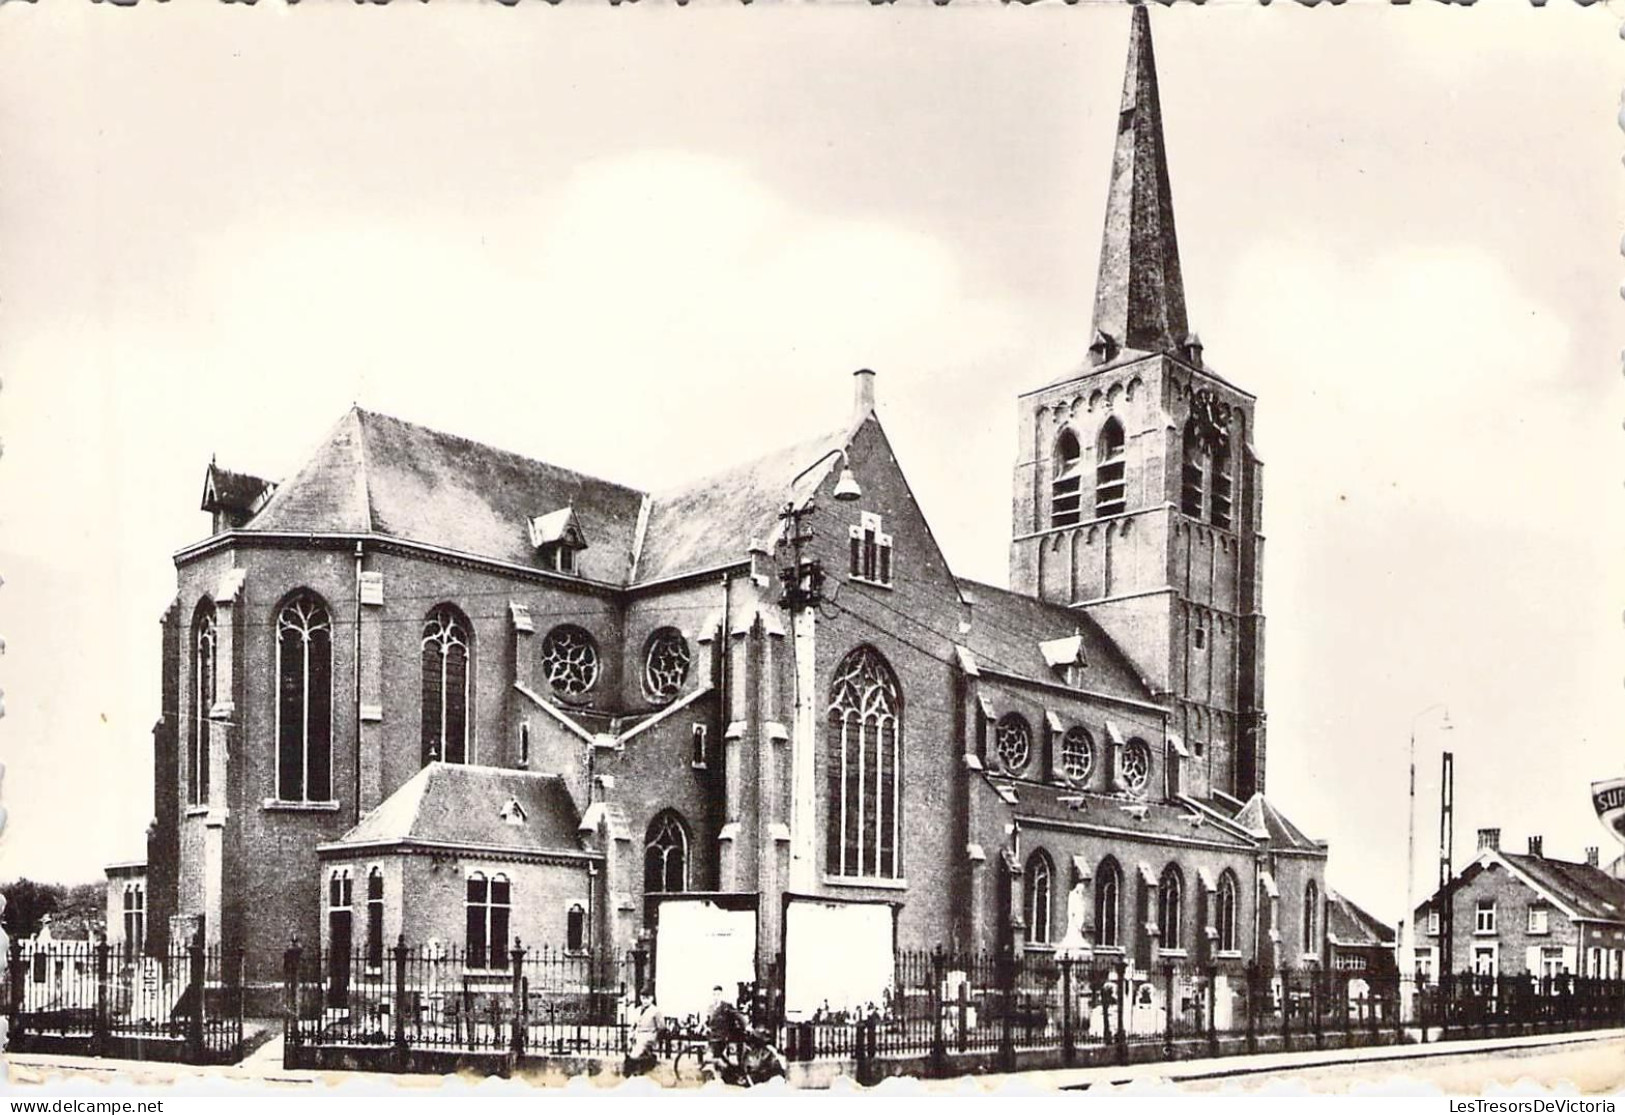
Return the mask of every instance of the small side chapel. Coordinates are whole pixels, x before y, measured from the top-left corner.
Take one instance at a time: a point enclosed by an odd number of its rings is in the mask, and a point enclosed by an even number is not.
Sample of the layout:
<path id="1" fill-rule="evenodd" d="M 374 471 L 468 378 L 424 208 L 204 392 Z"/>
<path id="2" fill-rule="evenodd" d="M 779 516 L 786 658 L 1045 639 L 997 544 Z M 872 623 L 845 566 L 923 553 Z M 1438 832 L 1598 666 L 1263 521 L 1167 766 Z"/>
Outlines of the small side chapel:
<path id="1" fill-rule="evenodd" d="M 710 896 L 755 910 L 757 957 L 769 961 L 783 946 L 787 895 L 889 909 L 898 948 L 989 948 L 1121 961 L 1149 1003 L 1171 963 L 1184 996 L 1202 979 L 1235 980 L 1250 961 L 1277 972 L 1326 962 L 1326 852 L 1266 797 L 1260 464 L 1253 443 L 1257 400 L 1209 364 L 1187 318 L 1148 11 L 1134 8 L 1091 325 L 1080 364 L 1019 395 L 1008 588 L 955 577 L 914 498 L 876 410 L 874 373 L 856 373 L 851 421 L 820 436 L 678 488 L 648 492 L 358 408 L 343 415 L 302 467 L 278 484 L 208 466 L 202 503 L 211 533 L 176 553 L 177 594 L 162 619 L 162 714 L 154 729 L 155 818 L 146 847 L 144 938 L 155 950 L 196 933 L 246 949 L 250 981 L 273 990 L 291 938 L 380 957 L 387 943 L 456 945 L 482 970 L 502 969 L 515 940 L 606 957 L 659 941 L 659 908 L 675 896 Z"/>

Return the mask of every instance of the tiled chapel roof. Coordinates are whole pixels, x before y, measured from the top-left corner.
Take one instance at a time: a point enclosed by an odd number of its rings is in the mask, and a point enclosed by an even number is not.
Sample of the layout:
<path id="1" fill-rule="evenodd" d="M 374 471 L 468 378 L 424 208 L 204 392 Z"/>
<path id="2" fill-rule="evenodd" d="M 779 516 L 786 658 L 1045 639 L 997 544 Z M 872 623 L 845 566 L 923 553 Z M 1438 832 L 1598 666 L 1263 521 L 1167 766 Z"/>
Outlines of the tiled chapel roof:
<path id="1" fill-rule="evenodd" d="M 512 769 L 432 762 L 412 777 L 328 848 L 398 842 L 526 851 L 579 851 L 578 814 L 565 783 L 559 776 Z M 517 802 L 525 817 L 521 824 L 512 824 L 501 815 L 510 802 Z"/>
<path id="2" fill-rule="evenodd" d="M 1306 836 L 1272 803 L 1261 794 L 1255 794 L 1235 816 L 1235 821 L 1262 838 L 1272 847 L 1279 849 L 1310 851 L 1324 851 L 1325 845 Z"/>
<path id="3" fill-rule="evenodd" d="M 1326 896 L 1328 934 L 1336 943 L 1349 946 L 1376 946 L 1391 945 L 1397 940 L 1394 928 L 1384 923 L 1349 899 L 1337 892 L 1328 889 Z"/>

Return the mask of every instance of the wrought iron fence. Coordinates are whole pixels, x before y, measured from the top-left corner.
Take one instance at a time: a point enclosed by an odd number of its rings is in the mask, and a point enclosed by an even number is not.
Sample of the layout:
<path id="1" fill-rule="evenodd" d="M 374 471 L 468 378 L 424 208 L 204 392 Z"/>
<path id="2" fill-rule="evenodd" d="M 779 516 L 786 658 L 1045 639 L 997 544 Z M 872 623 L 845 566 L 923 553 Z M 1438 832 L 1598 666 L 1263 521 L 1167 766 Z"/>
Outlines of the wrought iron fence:
<path id="1" fill-rule="evenodd" d="M 1397 976 L 1321 969 L 1267 971 L 1237 960 L 1204 965 L 1178 961 L 1139 971 L 1121 957 L 1070 959 L 1050 953 L 961 954 L 938 951 L 897 953 L 893 986 L 877 1005 L 846 1013 L 818 1011 L 782 1022 L 781 1046 L 793 1061 L 832 1058 L 863 1062 L 891 1058 L 925 1058 L 927 1071 L 942 1071 L 992 1053 L 994 1065 L 1010 1068 L 1031 1054 L 1046 1055 L 1050 1063 L 1073 1064 L 1351 1046 L 1625 1025 L 1625 982 L 1573 977 L 1454 976 L 1439 984 L 1412 985 Z"/>
<path id="2" fill-rule="evenodd" d="M 7 957 L 5 1002 L 9 1025 L 9 1048 L 15 1051 L 53 1050 L 103 1056 L 123 1056 L 197 1063 L 231 1063 L 240 1059 L 243 1047 L 243 953 L 195 941 L 156 952 L 107 942 L 13 940 Z"/>
<path id="3" fill-rule="evenodd" d="M 383 1051 L 515 1056 L 599 1056 L 623 1054 L 627 1046 L 631 995 L 639 977 L 633 956 L 609 958 L 547 946 L 528 948 L 517 942 L 501 956 L 449 947 L 395 945 L 381 950 L 358 949 L 336 952 L 294 945 L 284 954 L 285 1040 L 290 1051 L 319 1047 Z"/>

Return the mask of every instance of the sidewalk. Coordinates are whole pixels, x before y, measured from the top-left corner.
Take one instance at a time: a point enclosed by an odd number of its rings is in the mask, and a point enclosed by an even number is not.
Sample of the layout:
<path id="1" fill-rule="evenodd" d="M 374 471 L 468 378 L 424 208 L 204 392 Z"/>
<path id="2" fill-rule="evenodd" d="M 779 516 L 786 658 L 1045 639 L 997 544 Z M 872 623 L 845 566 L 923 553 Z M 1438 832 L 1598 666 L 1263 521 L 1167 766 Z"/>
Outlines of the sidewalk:
<path id="1" fill-rule="evenodd" d="M 1042 1090 L 1084 1089 L 1106 1085 L 1118 1086 L 1136 1083 L 1169 1083 L 1336 1065 L 1412 1061 L 1420 1059 L 1613 1040 L 1625 1037 L 1625 1027 L 1526 1036 L 1460 1040 L 1424 1044 L 1375 1046 L 1338 1050 L 1309 1050 L 1138 1064 L 983 1075 L 973 1078 L 979 1086 L 992 1090 L 1013 1082 Z"/>
<path id="2" fill-rule="evenodd" d="M 1331 1051 L 1312 1050 L 1115 1066 L 992 1074 L 927 1082 L 927 1088 L 966 1088 L 966 1081 L 985 1091 L 1011 1085 L 1047 1091 L 1221 1078 L 1274 1071 L 1362 1063 L 1380 1064 L 1517 1049 L 1536 1048 L 1625 1039 L 1625 1028 L 1514 1037 L 1465 1040 L 1419 1045 L 1377 1046 Z M 45 1054 L 5 1054 L 8 1088 L 79 1077 L 106 1083 L 116 1078 L 143 1085 L 181 1085 L 223 1080 L 284 1087 L 309 1087 L 352 1078 L 387 1087 L 438 1083 L 438 1076 L 376 1073 L 334 1073 L 282 1068 L 282 1039 L 279 1035 L 261 1046 L 238 1066 L 216 1067 Z M 596 1082 L 611 1086 L 613 1077 L 599 1077 Z"/>

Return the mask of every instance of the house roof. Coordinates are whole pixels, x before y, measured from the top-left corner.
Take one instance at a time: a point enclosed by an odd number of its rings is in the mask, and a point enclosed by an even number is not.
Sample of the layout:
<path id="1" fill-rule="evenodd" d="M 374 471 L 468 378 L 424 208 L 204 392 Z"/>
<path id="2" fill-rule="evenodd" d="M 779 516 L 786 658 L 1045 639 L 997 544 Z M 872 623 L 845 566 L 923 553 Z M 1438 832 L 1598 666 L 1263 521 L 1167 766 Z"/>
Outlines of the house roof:
<path id="1" fill-rule="evenodd" d="M 960 592 L 969 604 L 970 627 L 957 638 L 977 659 L 979 664 L 995 671 L 1054 684 L 1062 680 L 1050 665 L 1042 643 L 1079 635 L 1084 668 L 1082 687 L 1090 691 L 1125 695 L 1140 700 L 1152 700 L 1152 694 L 1145 681 L 1112 639 L 1086 614 L 1059 605 L 979 582 L 959 578 Z"/>
<path id="2" fill-rule="evenodd" d="M 1316 852 L 1324 851 L 1325 845 L 1306 836 L 1272 803 L 1261 794 L 1255 794 L 1235 816 L 1236 821 L 1275 849 L 1296 850 Z"/>
<path id="3" fill-rule="evenodd" d="M 577 832 L 580 818 L 562 777 L 512 769 L 434 762 L 428 764 L 328 848 L 395 843 L 418 843 L 528 852 L 582 850 Z M 517 802 L 525 817 L 522 824 L 510 824 L 502 815 L 512 802 Z"/>
<path id="4" fill-rule="evenodd" d="M 1625 883 L 1612 878 L 1600 869 L 1586 864 L 1502 851 L 1499 856 L 1531 879 L 1538 887 L 1574 910 L 1579 916 L 1625 922 Z"/>
<path id="5" fill-rule="evenodd" d="M 295 476 L 282 486 L 246 529 L 252 531 L 379 533 L 469 554 L 530 566 L 537 560 L 528 527 L 531 519 L 568 506 L 591 544 L 578 558 L 583 577 L 621 584 L 629 575 L 642 494 L 634 489 L 359 408 L 351 408 Z"/>
<path id="6" fill-rule="evenodd" d="M 1326 893 L 1327 929 L 1329 937 L 1337 944 L 1348 946 L 1381 947 L 1393 945 L 1397 939 L 1395 930 L 1341 894 L 1328 889 Z"/>

